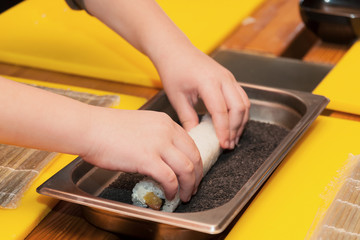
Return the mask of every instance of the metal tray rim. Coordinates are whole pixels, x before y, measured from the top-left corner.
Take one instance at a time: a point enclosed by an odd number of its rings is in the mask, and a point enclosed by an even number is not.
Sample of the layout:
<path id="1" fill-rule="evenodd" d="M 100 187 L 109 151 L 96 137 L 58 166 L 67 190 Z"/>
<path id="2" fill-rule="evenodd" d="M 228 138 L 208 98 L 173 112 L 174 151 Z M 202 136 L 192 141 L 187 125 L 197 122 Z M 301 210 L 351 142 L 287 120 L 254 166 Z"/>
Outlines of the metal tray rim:
<path id="1" fill-rule="evenodd" d="M 289 94 L 305 103 L 307 108 L 306 112 L 297 124 L 281 142 L 282 146 L 278 146 L 275 151 L 280 148 L 280 153 L 271 153 L 279 156 L 271 162 L 270 167 L 265 169 L 262 165 L 258 170 L 235 196 L 232 200 L 219 207 L 201 212 L 187 213 L 167 213 L 154 211 L 150 209 L 146 209 L 123 203 L 105 199 L 88 194 L 77 187 L 70 178 L 63 178 L 63 175 L 71 176 L 73 169 L 83 161 L 79 158 L 74 161 L 61 170 L 36 189 L 38 193 L 89 207 L 106 211 L 109 214 L 121 215 L 148 221 L 169 224 L 173 226 L 210 234 L 217 234 L 223 231 L 239 213 L 247 202 L 260 187 L 283 159 L 287 153 L 300 137 L 326 106 L 329 101 L 326 97 L 292 90 L 277 89 L 257 85 L 240 83 L 243 87 L 254 88 L 266 91 L 270 91 Z M 141 109 L 146 109 L 165 93 L 161 91 L 153 98 L 146 103 Z M 223 208 L 227 213 L 220 217 L 214 218 L 213 215 L 214 211 Z M 242 190 L 245 186 L 250 188 L 250 193 L 249 191 L 244 194 Z M 251 179 L 255 184 L 249 184 Z M 199 223 L 199 216 L 201 220 Z"/>

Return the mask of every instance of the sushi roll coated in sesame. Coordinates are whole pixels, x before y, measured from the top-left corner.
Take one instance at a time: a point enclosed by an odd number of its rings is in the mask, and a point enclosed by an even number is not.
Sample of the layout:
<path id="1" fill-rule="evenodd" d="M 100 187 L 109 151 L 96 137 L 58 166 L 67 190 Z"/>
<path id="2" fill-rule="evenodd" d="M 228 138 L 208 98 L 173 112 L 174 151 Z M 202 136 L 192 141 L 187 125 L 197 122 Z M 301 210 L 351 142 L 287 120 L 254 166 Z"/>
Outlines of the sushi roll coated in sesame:
<path id="1" fill-rule="evenodd" d="M 200 124 L 195 127 L 189 131 L 189 134 L 194 141 L 200 153 L 201 158 L 203 163 L 203 173 L 204 177 L 206 174 L 214 164 L 218 158 L 222 151 L 218 140 L 216 134 L 210 115 L 207 114 L 202 117 Z M 161 210 L 167 212 L 172 212 L 178 207 L 181 202 L 178 192 L 173 200 L 167 200 L 164 193 L 163 189 L 158 183 L 151 179 L 145 179 L 136 184 L 133 189 L 132 198 L 133 204 L 140 207 L 149 207 L 156 210 Z"/>

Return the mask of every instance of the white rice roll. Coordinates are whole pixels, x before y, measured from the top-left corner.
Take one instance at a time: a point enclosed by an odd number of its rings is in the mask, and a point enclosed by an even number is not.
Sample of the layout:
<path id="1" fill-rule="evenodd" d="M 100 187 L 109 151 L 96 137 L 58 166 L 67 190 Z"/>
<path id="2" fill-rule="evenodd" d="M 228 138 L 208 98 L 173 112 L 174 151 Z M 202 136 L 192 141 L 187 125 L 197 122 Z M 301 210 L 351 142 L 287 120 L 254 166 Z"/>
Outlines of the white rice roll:
<path id="1" fill-rule="evenodd" d="M 165 195 L 163 190 L 161 186 L 156 182 L 150 179 L 146 179 L 137 183 L 133 189 L 132 200 L 134 205 L 146 208 L 147 206 L 144 199 L 145 195 L 149 193 L 149 192 L 153 192 L 156 196 L 162 199 L 165 199 Z"/>
<path id="2" fill-rule="evenodd" d="M 194 141 L 200 153 L 203 165 L 203 175 L 205 176 L 212 166 L 214 165 L 222 151 L 219 141 L 216 135 L 215 129 L 212 122 L 211 116 L 207 114 L 203 116 L 203 117 L 199 125 L 190 130 L 188 133 Z"/>
<path id="3" fill-rule="evenodd" d="M 189 134 L 194 141 L 200 153 L 201 158 L 203 163 L 203 173 L 204 177 L 206 174 L 214 164 L 218 158 L 222 151 L 211 119 L 210 115 L 206 114 L 203 117 L 199 125 L 198 125 L 189 131 Z M 170 201 L 165 199 L 165 195 L 163 189 L 159 184 L 152 180 L 148 179 L 141 181 L 135 185 L 134 189 L 133 187 L 132 200 L 134 205 L 142 207 L 147 207 L 145 202 L 144 197 L 147 193 L 152 192 L 158 197 L 165 200 L 165 201 L 161 210 L 167 212 L 173 212 L 177 208 L 181 201 L 178 192 L 174 199 Z"/>

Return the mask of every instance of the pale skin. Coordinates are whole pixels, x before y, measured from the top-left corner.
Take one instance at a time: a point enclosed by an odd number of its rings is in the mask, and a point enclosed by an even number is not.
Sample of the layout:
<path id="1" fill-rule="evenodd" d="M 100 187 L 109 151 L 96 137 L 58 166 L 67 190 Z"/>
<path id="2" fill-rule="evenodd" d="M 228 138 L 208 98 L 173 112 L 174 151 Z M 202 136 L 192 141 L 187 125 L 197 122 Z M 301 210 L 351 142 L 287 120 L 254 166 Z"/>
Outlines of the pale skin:
<path id="1" fill-rule="evenodd" d="M 202 165 L 199 153 L 194 143 L 186 132 L 198 124 L 198 118 L 193 106 L 201 97 L 212 117 L 221 146 L 225 149 L 232 149 L 238 141 L 248 119 L 250 104 L 246 94 L 230 72 L 193 46 L 186 36 L 182 33 L 153 0 L 85 0 L 85 4 L 89 12 L 107 25 L 151 59 L 158 71 L 167 94 L 180 119 L 183 129 L 165 114 L 151 111 L 129 110 L 118 110 L 91 106 L 38 89 L 11 81 L 0 77 L 0 100 L 2 107 L 0 114 L 0 142 L 10 144 L 58 152 L 80 155 L 86 161 L 103 168 L 131 172 L 138 172 L 152 177 L 163 186 L 167 199 L 173 199 L 179 187 L 181 200 L 185 202 L 195 193 L 202 177 Z"/>

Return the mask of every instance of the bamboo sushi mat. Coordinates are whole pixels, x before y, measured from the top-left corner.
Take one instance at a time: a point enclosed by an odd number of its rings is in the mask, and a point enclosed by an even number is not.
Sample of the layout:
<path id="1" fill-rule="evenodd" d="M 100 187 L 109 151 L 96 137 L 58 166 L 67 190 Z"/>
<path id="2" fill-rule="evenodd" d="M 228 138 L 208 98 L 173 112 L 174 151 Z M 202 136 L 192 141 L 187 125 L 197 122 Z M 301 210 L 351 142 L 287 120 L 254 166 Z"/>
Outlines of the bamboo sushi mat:
<path id="1" fill-rule="evenodd" d="M 8 145 L 0 144 L 0 208 L 16 208 L 18 205 L 24 192 L 39 173 L 46 165 L 49 162 L 57 155 L 57 153 L 42 151 L 34 149 L 25 148 Z M 119 96 L 115 95 L 98 95 L 74 91 L 38 86 L 34 86 L 36 87 L 62 95 L 66 96 L 91 105 L 106 107 L 111 107 L 119 102 Z"/>
<path id="2" fill-rule="evenodd" d="M 324 214 L 323 218 L 316 227 L 316 229 L 312 235 L 311 240 L 335 239 L 354 240 L 360 240 L 360 155 L 351 157 L 344 175 L 340 181 L 341 181 L 340 187 L 330 205 Z"/>

